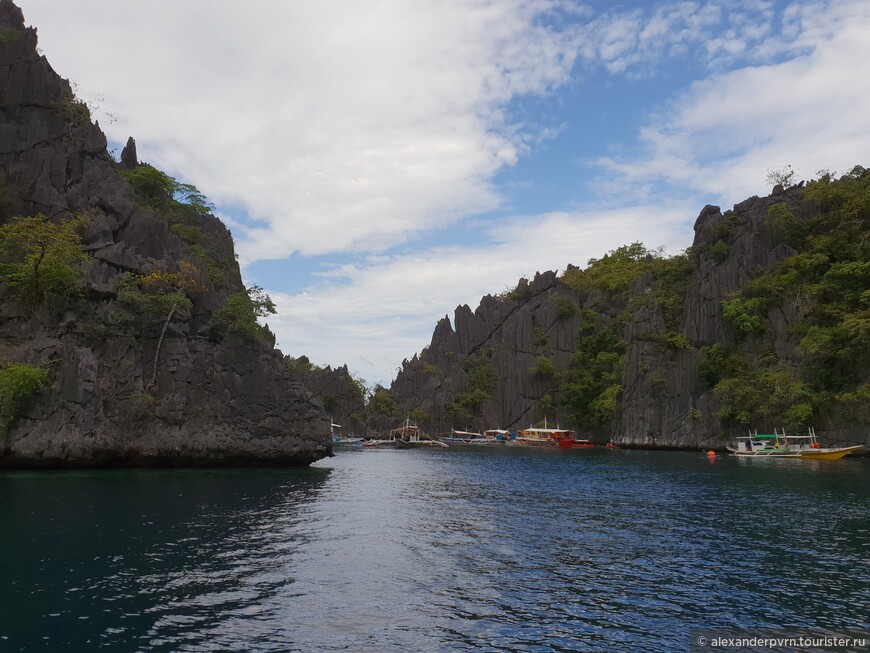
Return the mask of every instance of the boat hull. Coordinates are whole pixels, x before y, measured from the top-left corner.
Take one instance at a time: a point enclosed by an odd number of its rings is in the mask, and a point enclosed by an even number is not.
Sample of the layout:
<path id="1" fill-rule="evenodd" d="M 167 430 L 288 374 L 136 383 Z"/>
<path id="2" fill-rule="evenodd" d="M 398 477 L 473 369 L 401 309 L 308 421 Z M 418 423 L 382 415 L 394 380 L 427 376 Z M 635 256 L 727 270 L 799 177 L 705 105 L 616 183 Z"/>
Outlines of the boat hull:
<path id="1" fill-rule="evenodd" d="M 492 441 L 481 438 L 468 439 L 443 437 L 438 440 L 440 442 L 450 446 L 477 446 L 485 444 L 502 444 L 502 442 L 493 440 Z"/>
<path id="2" fill-rule="evenodd" d="M 810 451 L 802 451 L 800 454 L 800 458 L 830 460 L 837 460 L 842 458 L 861 449 L 863 445 L 858 445 L 854 446 L 835 449 L 821 449 Z"/>
<path id="3" fill-rule="evenodd" d="M 544 439 L 524 438 L 518 437 L 515 441 L 516 444 L 522 446 L 549 447 L 556 447 L 556 442 L 551 439 Z"/>
<path id="4" fill-rule="evenodd" d="M 514 444 L 520 446 L 528 446 L 552 448 L 565 449 L 595 449 L 594 443 L 588 442 L 566 441 L 560 441 L 553 439 L 548 440 L 538 439 L 517 438 Z"/>
<path id="5" fill-rule="evenodd" d="M 734 455 L 746 458 L 780 458 L 803 459 L 828 460 L 837 460 L 842 458 L 861 449 L 862 445 L 849 446 L 851 447 L 811 449 L 797 451 L 781 450 L 748 452 L 742 451 L 731 451 Z"/>
<path id="6" fill-rule="evenodd" d="M 396 440 L 395 444 L 398 448 L 403 449 L 428 448 L 434 447 L 449 448 L 448 444 L 435 440 L 420 440 L 416 441 Z"/>

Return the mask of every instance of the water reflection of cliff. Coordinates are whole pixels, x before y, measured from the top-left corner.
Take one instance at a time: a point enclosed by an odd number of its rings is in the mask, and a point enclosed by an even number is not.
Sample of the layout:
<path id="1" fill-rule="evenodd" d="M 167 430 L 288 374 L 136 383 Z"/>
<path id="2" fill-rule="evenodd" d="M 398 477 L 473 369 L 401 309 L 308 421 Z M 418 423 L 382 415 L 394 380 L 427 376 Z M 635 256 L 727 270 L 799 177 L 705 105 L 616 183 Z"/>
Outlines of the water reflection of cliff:
<path id="1" fill-rule="evenodd" d="M 0 571 L 0 583 L 9 589 L 0 601 L 0 611 L 19 634 L 6 642 L 14 649 L 38 644 L 82 650 L 94 644 L 93 634 L 101 631 L 100 642 L 129 651 L 141 647 L 173 651 L 214 641 L 215 631 L 235 624 L 235 619 L 267 612 L 272 597 L 295 582 L 290 570 L 294 558 L 309 545 L 310 539 L 297 525 L 303 517 L 306 504 L 313 500 L 331 475 L 328 469 L 254 471 L 140 471 L 45 474 L 11 474 L 0 477 L 5 516 L 17 526 L 5 533 L 0 551 L 33 573 L 23 576 L 5 564 Z"/>

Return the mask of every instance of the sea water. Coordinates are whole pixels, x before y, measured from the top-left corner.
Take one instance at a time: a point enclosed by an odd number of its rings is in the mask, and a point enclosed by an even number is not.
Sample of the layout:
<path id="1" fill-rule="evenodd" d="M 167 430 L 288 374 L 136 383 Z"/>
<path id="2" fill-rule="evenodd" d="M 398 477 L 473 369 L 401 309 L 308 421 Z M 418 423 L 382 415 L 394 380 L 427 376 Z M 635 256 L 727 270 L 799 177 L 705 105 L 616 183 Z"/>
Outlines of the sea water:
<path id="1" fill-rule="evenodd" d="M 505 448 L 454 450 L 368 450 L 343 452 L 302 470 L 146 470 L 5 472 L 0 481 L 0 651 L 505 651 L 688 651 L 693 630 L 723 628 L 786 628 L 805 633 L 867 630 L 870 607 L 870 460 L 848 458 L 838 461 L 711 459 L 700 453 L 616 451 L 542 451 Z"/>

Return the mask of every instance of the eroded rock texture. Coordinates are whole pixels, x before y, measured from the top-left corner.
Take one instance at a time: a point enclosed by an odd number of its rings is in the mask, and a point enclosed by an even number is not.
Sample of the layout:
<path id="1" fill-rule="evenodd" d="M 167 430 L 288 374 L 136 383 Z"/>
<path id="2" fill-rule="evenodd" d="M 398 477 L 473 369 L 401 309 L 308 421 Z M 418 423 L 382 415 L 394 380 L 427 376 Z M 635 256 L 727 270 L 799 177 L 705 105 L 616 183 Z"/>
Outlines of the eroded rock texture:
<path id="1" fill-rule="evenodd" d="M 323 407 L 269 342 L 214 329 L 214 314 L 232 294 L 244 291 L 229 231 L 218 219 L 203 212 L 192 218 L 198 247 L 174 234 L 167 216 L 142 208 L 119 170 L 137 167 L 135 144 L 131 138 L 118 165 L 106 152 L 106 138 L 68 85 L 37 52 L 37 31 L 25 27 L 22 11 L 9 0 L 0 0 L 0 165 L 8 201 L 0 222 L 19 216 L 42 215 L 57 223 L 78 214 L 89 218 L 82 241 L 88 256 L 79 296 L 60 308 L 24 307 L 12 302 L 0 285 L 0 359 L 50 366 L 49 387 L 24 406 L 0 438 L 0 464 L 47 466 L 118 464 L 307 464 L 329 454 L 329 421 Z M 193 266 L 196 289 L 190 292 L 192 308 L 176 310 L 170 319 L 139 316 L 118 299 L 118 281 L 127 276 L 178 272 L 183 261 Z"/>

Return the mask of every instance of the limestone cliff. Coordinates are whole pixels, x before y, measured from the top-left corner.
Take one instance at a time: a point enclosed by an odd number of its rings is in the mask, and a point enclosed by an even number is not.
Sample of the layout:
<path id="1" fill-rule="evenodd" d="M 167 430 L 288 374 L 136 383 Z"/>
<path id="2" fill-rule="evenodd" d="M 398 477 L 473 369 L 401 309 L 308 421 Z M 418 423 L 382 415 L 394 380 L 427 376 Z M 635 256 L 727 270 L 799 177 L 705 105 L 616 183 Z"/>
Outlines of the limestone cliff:
<path id="1" fill-rule="evenodd" d="M 365 388 L 362 382 L 354 378 L 346 365 L 334 369 L 330 366 L 320 367 L 313 365 L 305 355 L 294 359 L 290 357 L 286 358 L 287 363 L 294 371 L 302 382 L 311 392 L 313 397 L 322 403 L 333 423 L 340 425 L 336 430 L 343 435 L 367 435 L 367 410 L 365 400 Z"/>
<path id="2" fill-rule="evenodd" d="M 867 226 L 869 173 L 859 166 L 838 181 L 828 176 L 807 186 L 777 187 L 769 197 L 752 197 L 723 214 L 717 206 L 705 206 L 695 222 L 695 241 L 685 255 L 662 259 L 638 245 L 617 250 L 583 271 L 572 267 L 560 276 L 547 271 L 500 297 L 484 297 L 475 311 L 464 305 L 438 323 L 429 346 L 404 364 L 390 390 L 399 416 L 413 412 L 436 433 L 454 429 L 523 428 L 547 418 L 594 440 L 632 447 L 719 448 L 751 426 L 764 431 L 788 425 L 792 431 L 813 425 L 826 442 L 860 442 L 870 446 L 870 363 L 867 352 L 867 284 L 870 279 Z"/>
<path id="3" fill-rule="evenodd" d="M 40 215 L 57 225 L 75 216 L 84 216 L 82 276 L 75 294 L 61 306 L 25 305 L 12 301 L 8 289 L 0 280 L 0 361 L 41 365 L 50 372 L 45 387 L 13 415 L 5 434 L 0 433 L 0 464 L 52 466 L 110 464 L 307 464 L 329 453 L 329 421 L 322 405 L 307 389 L 268 339 L 217 326 L 215 317 L 230 298 L 245 295 L 229 232 L 218 219 L 201 210 L 186 211 L 184 224 L 175 223 L 157 206 L 145 207 L 118 170 L 138 168 L 134 142 L 130 141 L 118 165 L 107 153 L 105 136 L 68 85 L 38 53 L 36 29 L 26 28 L 21 10 L 9 0 L 0 0 L 0 171 L 4 179 L 4 204 L 0 225 L 19 217 Z M 186 301 L 158 316 L 138 312 L 120 296 L 122 284 L 156 274 L 175 279 L 183 272 L 187 275 Z"/>
<path id="4" fill-rule="evenodd" d="M 744 347 L 747 355 L 758 358 L 765 348 L 761 342 L 738 343 L 738 334 L 722 315 L 722 300 L 747 284 L 759 269 L 769 270 L 796 251 L 776 241 L 764 227 L 768 207 L 781 202 L 800 203 L 800 188 L 763 198 L 753 197 L 735 206 L 726 219 L 717 206 L 707 206 L 700 213 L 695 223 L 693 267 L 684 304 L 685 308 L 678 331 L 686 336 L 688 347 L 668 349 L 645 335 L 662 330 L 661 309 L 653 299 L 635 313 L 626 326 L 625 338 L 628 344 L 620 409 L 612 436 L 614 442 L 624 445 L 662 447 L 721 447 L 723 438 L 741 432 L 740 428 L 723 425 L 715 416 L 719 404 L 712 389 L 697 376 L 703 347 L 719 343 Z M 782 350 L 783 360 L 796 358 L 793 344 L 788 340 L 789 316 L 777 311 L 770 316 L 774 340 Z M 720 240 L 729 248 L 727 256 L 719 262 L 709 252 Z M 635 296 L 645 291 L 644 284 L 638 284 L 631 290 Z M 771 426 L 757 425 L 762 431 Z"/>
<path id="5" fill-rule="evenodd" d="M 547 350 L 556 365 L 565 365 L 577 347 L 580 313 L 561 318 L 551 298 L 559 296 L 582 306 L 583 298 L 559 281 L 553 271 L 537 275 L 531 282 L 523 280 L 511 298 L 484 297 L 475 312 L 467 305 L 456 307 L 452 326 L 447 315 L 438 323 L 428 349 L 404 363 L 390 389 L 400 414 L 420 407 L 432 416 L 429 427 L 438 433 L 456 429 L 516 428 L 544 417 L 543 411 L 536 408 L 536 403 L 545 392 L 547 380 L 531 372 L 540 356 Z M 450 407 L 467 388 L 470 373 L 482 366 L 490 367 L 497 381 L 477 414 L 458 416 L 451 414 Z"/>

